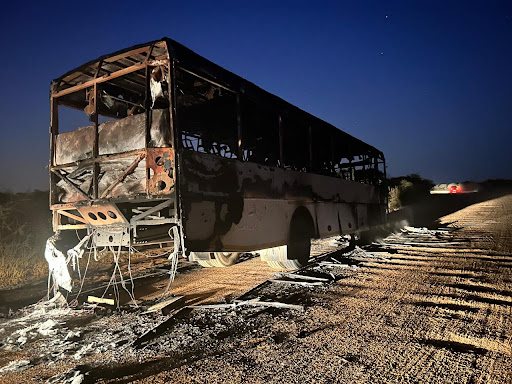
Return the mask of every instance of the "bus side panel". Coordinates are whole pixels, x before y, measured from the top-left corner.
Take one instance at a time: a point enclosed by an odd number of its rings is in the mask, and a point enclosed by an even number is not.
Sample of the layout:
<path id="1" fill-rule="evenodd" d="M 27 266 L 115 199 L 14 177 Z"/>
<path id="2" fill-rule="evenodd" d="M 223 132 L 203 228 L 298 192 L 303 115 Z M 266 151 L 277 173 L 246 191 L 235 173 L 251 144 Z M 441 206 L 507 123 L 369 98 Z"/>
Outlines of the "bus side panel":
<path id="1" fill-rule="evenodd" d="M 350 204 L 327 202 L 323 202 L 319 203 L 315 203 L 309 204 L 308 208 L 314 212 L 312 216 L 316 225 L 316 229 L 317 237 L 321 238 L 326 237 L 353 232 L 354 228 L 354 211 Z"/>
<path id="2" fill-rule="evenodd" d="M 239 251 L 248 251 L 269 248 L 285 244 L 287 241 L 289 224 L 294 211 L 297 205 L 284 200 L 266 199 L 256 199 L 248 198 L 244 200 L 244 208 L 240 222 L 231 226 L 227 232 L 218 236 L 218 241 L 208 250 Z M 188 220 L 187 225 L 191 231 L 186 230 L 187 236 L 190 240 L 197 238 L 195 224 Z M 190 248 L 195 245 L 191 241 Z"/>
<path id="3" fill-rule="evenodd" d="M 186 249 L 193 251 L 233 251 L 254 250 L 286 244 L 291 218 L 297 207 L 304 206 L 308 209 L 315 224 L 316 237 L 326 237 L 341 233 L 352 233 L 367 224 L 365 204 L 376 204 L 378 198 L 373 186 L 325 176 L 292 171 L 224 158 L 218 156 L 190 151 L 182 151 L 180 166 L 181 200 Z"/>
<path id="4" fill-rule="evenodd" d="M 368 206 L 365 204 L 357 204 L 357 226 L 359 230 L 368 230 L 369 228 L 368 224 L 369 220 L 368 215 Z"/>
<path id="5" fill-rule="evenodd" d="M 243 216 L 244 204 L 244 199 L 240 183 L 236 161 L 215 156 L 186 150 L 182 150 L 180 156 L 177 170 L 180 174 L 180 202 L 186 249 L 193 251 L 219 251 L 224 249 L 222 241 L 222 237 L 235 225 L 239 224 Z"/>
<path id="6" fill-rule="evenodd" d="M 341 234 L 347 234 L 354 233 L 357 229 L 357 224 L 356 209 L 354 204 L 343 203 L 339 203 L 337 206 L 337 210 L 338 216 L 341 226 Z"/>
<path id="7" fill-rule="evenodd" d="M 296 210 L 301 204 L 308 209 L 315 224 L 316 237 L 322 238 L 342 234 L 349 234 L 360 230 L 369 229 L 364 224 L 367 220 L 365 205 L 352 205 L 348 204 L 301 202 L 286 200 L 245 198 L 241 221 L 231 226 L 225 234 L 221 234 L 213 244 L 208 241 L 214 238 L 216 217 L 213 201 L 190 202 L 190 214 L 185 223 L 185 232 L 187 236 L 187 245 L 191 250 L 229 251 L 249 251 L 269 248 L 286 244 L 291 218 Z M 218 219 L 222 220 L 222 214 Z"/>

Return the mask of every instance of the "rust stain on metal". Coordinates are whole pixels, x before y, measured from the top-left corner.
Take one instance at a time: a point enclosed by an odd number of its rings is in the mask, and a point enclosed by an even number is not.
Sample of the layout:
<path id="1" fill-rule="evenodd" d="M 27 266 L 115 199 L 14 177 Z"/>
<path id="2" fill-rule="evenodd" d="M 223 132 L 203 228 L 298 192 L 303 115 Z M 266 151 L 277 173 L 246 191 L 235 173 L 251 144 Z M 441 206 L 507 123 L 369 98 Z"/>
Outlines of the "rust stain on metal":
<path id="1" fill-rule="evenodd" d="M 173 174 L 175 166 L 174 161 L 174 150 L 171 148 L 147 148 L 147 159 L 146 164 L 147 168 L 151 170 L 153 174 L 149 180 L 149 194 L 162 195 L 169 194 L 174 186 Z"/>
<path id="2" fill-rule="evenodd" d="M 128 224 L 127 220 L 115 204 L 104 204 L 100 205 L 86 206 L 76 208 L 87 222 L 87 223 L 95 226 L 102 225 L 124 224 L 124 225 Z"/>

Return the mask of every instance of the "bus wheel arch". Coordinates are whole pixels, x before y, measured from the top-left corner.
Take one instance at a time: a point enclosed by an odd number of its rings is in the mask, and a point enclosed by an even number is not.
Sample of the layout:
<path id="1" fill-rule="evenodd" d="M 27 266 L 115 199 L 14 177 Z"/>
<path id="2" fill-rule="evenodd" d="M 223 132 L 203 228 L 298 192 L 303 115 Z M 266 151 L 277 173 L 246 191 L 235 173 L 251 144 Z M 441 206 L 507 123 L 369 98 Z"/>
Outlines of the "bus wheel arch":
<path id="1" fill-rule="evenodd" d="M 301 205 L 296 208 L 294 212 L 290 221 L 288 239 L 291 236 L 293 231 L 298 229 L 302 230 L 305 234 L 311 238 L 316 237 L 315 223 L 312 216 L 311 212 L 305 206 Z"/>
<path id="2" fill-rule="evenodd" d="M 310 258 L 311 238 L 315 237 L 315 228 L 314 221 L 308 209 L 303 206 L 299 206 L 294 212 L 290 221 L 287 245 L 287 261 L 283 263 L 285 267 L 291 269 L 297 269 L 307 264 Z"/>

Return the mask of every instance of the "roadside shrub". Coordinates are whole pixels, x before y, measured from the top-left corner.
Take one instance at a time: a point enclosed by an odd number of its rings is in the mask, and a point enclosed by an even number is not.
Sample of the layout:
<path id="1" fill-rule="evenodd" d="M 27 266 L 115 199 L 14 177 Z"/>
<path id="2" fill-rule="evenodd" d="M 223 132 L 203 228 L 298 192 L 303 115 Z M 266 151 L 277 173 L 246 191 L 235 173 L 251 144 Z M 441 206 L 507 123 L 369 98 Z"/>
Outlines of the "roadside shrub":
<path id="1" fill-rule="evenodd" d="M 392 212 L 398 210 L 402 208 L 402 204 L 400 198 L 400 188 L 401 187 L 397 186 L 395 187 L 391 187 L 389 193 L 388 200 L 388 204 L 390 212 Z"/>
<path id="2" fill-rule="evenodd" d="M 430 180 L 422 178 L 419 174 L 411 174 L 410 175 L 389 179 L 388 184 L 390 188 L 388 197 L 389 207 L 389 211 L 396 211 L 407 205 L 413 204 L 421 200 L 429 195 L 430 190 L 433 186 L 433 182 Z"/>
<path id="3" fill-rule="evenodd" d="M 35 278 L 47 275 L 47 266 L 44 256 L 44 250 L 46 239 L 52 234 L 51 225 L 51 218 L 48 207 L 48 196 L 46 192 L 34 191 L 36 192 L 18 194 L 2 193 L 0 205 L 0 287 L 11 286 Z"/>

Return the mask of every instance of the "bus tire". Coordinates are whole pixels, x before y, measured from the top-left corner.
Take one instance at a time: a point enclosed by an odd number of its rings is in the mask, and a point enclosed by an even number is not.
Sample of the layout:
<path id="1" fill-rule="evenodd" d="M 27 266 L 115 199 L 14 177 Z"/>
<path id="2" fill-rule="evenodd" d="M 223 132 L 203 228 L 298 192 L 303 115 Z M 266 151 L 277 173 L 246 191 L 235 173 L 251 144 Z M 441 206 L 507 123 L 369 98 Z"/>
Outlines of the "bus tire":
<path id="1" fill-rule="evenodd" d="M 197 263 L 203 267 L 209 268 L 210 267 L 228 267 L 234 265 L 239 259 L 241 253 L 233 252 L 197 252 L 194 254 L 202 256 L 200 258 L 196 258 Z M 204 256 L 207 255 L 207 257 Z"/>
<path id="2" fill-rule="evenodd" d="M 211 253 L 209 252 L 192 252 L 193 260 L 194 260 L 201 266 L 206 268 L 213 267 L 211 263 Z"/>
<path id="3" fill-rule="evenodd" d="M 302 267 L 303 265 L 299 263 L 295 260 L 287 260 L 285 261 L 267 261 L 267 263 L 270 267 L 274 269 L 289 270 L 296 270 Z"/>
<path id="4" fill-rule="evenodd" d="M 278 261 L 270 260 L 268 260 L 266 261 L 269 266 L 270 267 L 274 269 L 287 269 L 283 264 L 282 262 Z"/>
<path id="5" fill-rule="evenodd" d="M 197 260 L 197 263 L 201 266 L 205 268 L 207 268 L 214 267 L 209 260 Z"/>
<path id="6" fill-rule="evenodd" d="M 238 261 L 240 257 L 240 253 L 236 252 L 214 252 L 213 254 L 214 258 L 210 260 L 211 264 L 215 267 L 228 267 L 233 265 L 238 262 Z"/>

